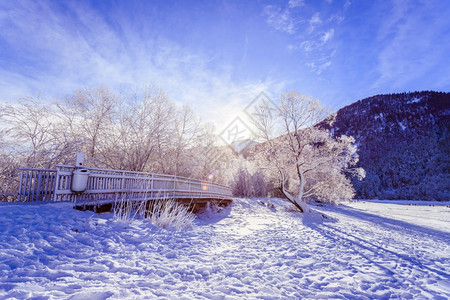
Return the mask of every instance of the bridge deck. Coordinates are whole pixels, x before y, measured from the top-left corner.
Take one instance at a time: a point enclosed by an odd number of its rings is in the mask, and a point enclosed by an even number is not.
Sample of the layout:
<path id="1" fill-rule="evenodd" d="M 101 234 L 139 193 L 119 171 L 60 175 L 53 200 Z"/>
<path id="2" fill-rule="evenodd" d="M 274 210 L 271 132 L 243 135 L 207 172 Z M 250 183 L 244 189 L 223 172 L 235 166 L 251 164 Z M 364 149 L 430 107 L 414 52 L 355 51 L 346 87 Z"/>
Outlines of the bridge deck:
<path id="1" fill-rule="evenodd" d="M 76 166 L 58 165 L 56 169 L 39 169 L 21 168 L 18 200 L 23 202 L 40 201 L 67 201 L 74 202 L 77 207 L 100 206 L 122 200 L 139 201 L 145 201 L 169 198 L 184 202 L 189 201 L 199 206 L 206 202 L 229 203 L 232 199 L 232 191 L 230 187 L 204 180 L 162 174 L 93 168 L 86 168 L 88 175 L 85 192 L 73 192 L 73 176 Z"/>

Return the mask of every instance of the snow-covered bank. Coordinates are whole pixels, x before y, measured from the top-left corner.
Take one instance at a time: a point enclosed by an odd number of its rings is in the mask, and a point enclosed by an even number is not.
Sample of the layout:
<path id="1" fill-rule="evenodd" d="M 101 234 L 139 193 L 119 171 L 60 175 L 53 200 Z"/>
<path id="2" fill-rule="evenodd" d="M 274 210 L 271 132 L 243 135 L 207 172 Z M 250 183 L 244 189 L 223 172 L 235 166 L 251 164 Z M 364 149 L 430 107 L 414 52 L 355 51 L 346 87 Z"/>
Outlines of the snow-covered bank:
<path id="1" fill-rule="evenodd" d="M 128 224 L 114 222 L 110 214 L 99 215 L 73 210 L 68 203 L 42 204 L 0 204 L 0 298 L 24 298 L 39 297 L 81 299 L 155 298 L 178 299 L 242 299 L 261 298 L 265 299 L 330 298 L 424 298 L 445 299 L 450 297 L 450 208 L 443 206 L 410 206 L 380 203 L 358 202 L 336 207 L 318 207 L 319 210 L 339 221 L 318 223 L 302 219 L 300 214 L 286 211 L 283 201 L 273 200 L 275 208 L 265 207 L 257 200 L 237 199 L 231 207 L 219 214 L 199 217 L 193 230 L 179 232 L 162 230 L 139 220 Z"/>
<path id="2" fill-rule="evenodd" d="M 392 200 L 367 200 L 365 201 L 359 201 L 352 204 L 352 208 L 376 215 L 389 218 L 393 218 L 412 224 L 434 229 L 438 228 L 450 234 L 450 202 L 424 201 Z M 415 206 L 421 206 L 420 208 L 416 208 Z"/>

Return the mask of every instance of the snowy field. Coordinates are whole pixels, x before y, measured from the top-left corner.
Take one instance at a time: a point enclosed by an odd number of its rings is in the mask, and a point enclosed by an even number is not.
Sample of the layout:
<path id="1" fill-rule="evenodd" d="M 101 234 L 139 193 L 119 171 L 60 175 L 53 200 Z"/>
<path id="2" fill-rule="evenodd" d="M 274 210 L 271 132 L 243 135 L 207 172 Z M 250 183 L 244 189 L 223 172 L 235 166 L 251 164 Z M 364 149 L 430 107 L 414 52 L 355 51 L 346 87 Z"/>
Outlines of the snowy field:
<path id="1" fill-rule="evenodd" d="M 125 299 L 297 299 L 301 298 L 312 299 L 450 299 L 450 209 L 448 205 L 432 206 L 404 205 L 397 203 L 357 202 L 335 207 L 316 207 L 321 211 L 336 220 L 318 223 L 312 218 L 302 219 L 301 214 L 288 211 L 281 200 L 273 200 L 275 208 L 266 207 L 256 200 L 237 199 L 231 207 L 218 214 L 204 215 L 195 221 L 194 228 L 180 232 L 160 229 L 141 221 L 122 223 L 114 221 L 111 214 L 97 215 L 93 213 L 73 210 L 69 203 L 43 204 L 14 204 L 0 203 L 0 299 Z"/>

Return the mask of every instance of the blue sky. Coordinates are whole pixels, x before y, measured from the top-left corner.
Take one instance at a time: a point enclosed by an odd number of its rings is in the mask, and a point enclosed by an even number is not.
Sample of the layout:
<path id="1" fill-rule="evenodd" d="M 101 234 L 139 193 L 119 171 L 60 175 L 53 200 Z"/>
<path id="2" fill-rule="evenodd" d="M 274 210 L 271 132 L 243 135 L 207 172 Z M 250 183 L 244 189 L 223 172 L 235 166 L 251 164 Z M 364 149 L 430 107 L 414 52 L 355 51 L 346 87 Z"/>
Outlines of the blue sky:
<path id="1" fill-rule="evenodd" d="M 79 88 L 103 85 L 116 89 L 141 87 L 148 84 L 155 84 L 164 89 L 172 100 L 182 103 L 189 103 L 206 121 L 213 121 L 218 125 L 228 122 L 237 115 L 263 90 L 273 99 L 281 92 L 291 90 L 310 95 L 336 110 L 359 99 L 377 94 L 421 90 L 450 91 L 450 1 L 443 0 L 353 1 L 324 0 L 250 1 L 47 1 L 20 1 L 0 0 L 0 101 L 14 101 L 19 97 L 39 94 L 45 98 L 57 98 L 71 93 Z"/>

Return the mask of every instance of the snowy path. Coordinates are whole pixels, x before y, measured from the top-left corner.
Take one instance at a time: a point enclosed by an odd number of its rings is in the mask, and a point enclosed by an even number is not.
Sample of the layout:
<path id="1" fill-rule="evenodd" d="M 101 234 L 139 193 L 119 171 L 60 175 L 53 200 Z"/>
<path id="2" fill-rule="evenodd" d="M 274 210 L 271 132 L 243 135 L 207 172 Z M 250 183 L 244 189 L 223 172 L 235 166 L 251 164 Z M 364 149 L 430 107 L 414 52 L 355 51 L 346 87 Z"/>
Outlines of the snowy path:
<path id="1" fill-rule="evenodd" d="M 232 208 L 213 216 L 203 216 L 192 230 L 181 232 L 161 230 L 141 221 L 125 224 L 112 221 L 111 215 L 96 215 L 92 213 L 75 211 L 66 203 L 38 205 L 0 204 L 0 298 L 22 298 L 42 297 L 70 299 L 146 299 L 249 299 L 348 298 L 369 299 L 377 298 L 446 299 L 450 297 L 450 208 L 443 206 L 438 207 L 369 203 L 353 203 L 346 206 L 317 208 L 339 221 L 319 223 L 302 219 L 298 213 L 287 212 L 280 200 L 275 201 L 275 209 L 267 208 L 255 200 L 235 200 Z"/>

